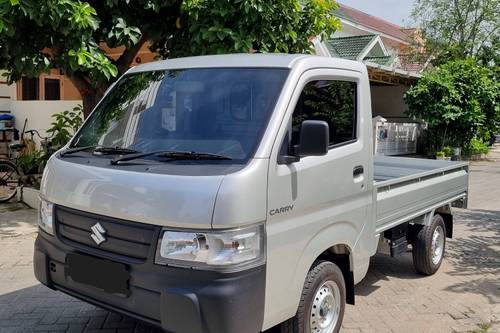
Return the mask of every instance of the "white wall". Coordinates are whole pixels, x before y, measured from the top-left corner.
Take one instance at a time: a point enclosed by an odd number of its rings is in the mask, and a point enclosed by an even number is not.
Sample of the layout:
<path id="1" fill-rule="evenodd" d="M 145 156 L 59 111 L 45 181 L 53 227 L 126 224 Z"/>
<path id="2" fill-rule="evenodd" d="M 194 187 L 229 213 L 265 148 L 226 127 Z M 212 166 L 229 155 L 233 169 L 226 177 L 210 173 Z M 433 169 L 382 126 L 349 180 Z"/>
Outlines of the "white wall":
<path id="1" fill-rule="evenodd" d="M 15 118 L 15 122 L 16 128 L 20 131 L 22 131 L 25 119 L 28 119 L 26 129 L 37 129 L 42 136 L 46 135 L 45 131 L 49 128 L 52 121 L 52 115 L 64 111 L 73 109 L 77 105 L 83 103 L 80 101 L 11 101 L 11 111 Z"/>
<path id="2" fill-rule="evenodd" d="M 9 99 L 0 98 L 0 111 L 10 111 L 11 107 L 11 100 Z M 6 88 L 5 90 L 4 86 L 0 85 L 0 96 L 7 96 L 9 95 L 4 95 Z"/>

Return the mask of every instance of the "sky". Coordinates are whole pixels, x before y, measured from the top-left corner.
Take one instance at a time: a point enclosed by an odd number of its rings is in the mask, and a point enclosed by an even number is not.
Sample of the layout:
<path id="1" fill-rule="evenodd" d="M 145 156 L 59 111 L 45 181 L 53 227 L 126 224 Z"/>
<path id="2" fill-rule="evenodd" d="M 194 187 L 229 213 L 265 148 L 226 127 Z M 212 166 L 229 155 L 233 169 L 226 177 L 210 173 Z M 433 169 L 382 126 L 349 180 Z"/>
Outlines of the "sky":
<path id="1" fill-rule="evenodd" d="M 383 18 L 388 21 L 397 24 L 404 26 L 408 25 L 411 21 L 409 19 L 413 5 L 414 0 L 338 0 L 338 2 L 362 11 L 369 14 Z"/>

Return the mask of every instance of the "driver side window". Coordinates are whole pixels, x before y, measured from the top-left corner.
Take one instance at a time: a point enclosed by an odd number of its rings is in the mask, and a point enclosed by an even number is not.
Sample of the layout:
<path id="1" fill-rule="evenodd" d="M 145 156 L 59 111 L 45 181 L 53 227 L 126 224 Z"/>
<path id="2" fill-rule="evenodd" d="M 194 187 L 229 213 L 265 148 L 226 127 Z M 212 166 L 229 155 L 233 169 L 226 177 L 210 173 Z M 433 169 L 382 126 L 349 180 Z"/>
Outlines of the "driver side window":
<path id="1" fill-rule="evenodd" d="M 291 140 L 291 146 L 298 145 L 300 137 L 300 128 L 303 121 L 308 120 L 321 120 L 327 122 L 329 126 L 330 136 L 330 147 L 352 141 L 356 139 L 357 84 L 355 82 L 332 80 L 317 80 L 307 83 L 303 90 L 295 108 L 292 119 Z"/>

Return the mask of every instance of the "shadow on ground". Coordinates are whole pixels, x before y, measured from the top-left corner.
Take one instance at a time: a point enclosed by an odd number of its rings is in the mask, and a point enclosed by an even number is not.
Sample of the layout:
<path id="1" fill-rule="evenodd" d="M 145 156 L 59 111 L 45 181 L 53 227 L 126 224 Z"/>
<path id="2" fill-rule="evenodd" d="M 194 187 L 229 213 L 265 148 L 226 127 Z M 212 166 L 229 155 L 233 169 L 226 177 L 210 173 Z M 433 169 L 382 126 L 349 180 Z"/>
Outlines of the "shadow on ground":
<path id="1" fill-rule="evenodd" d="M 366 276 L 355 288 L 355 294 L 358 296 L 368 296 L 381 287 L 376 284 L 380 281 L 388 281 L 392 277 L 400 279 L 404 279 L 415 280 L 423 278 L 423 276 L 417 273 L 414 268 L 413 265 L 411 252 L 407 252 L 397 258 L 393 258 L 388 255 L 382 254 L 376 254 L 370 261 L 370 267 Z"/>
<path id="2" fill-rule="evenodd" d="M 161 330 L 133 319 L 112 313 L 53 290 L 39 284 L 34 286 L 22 289 L 0 296 L 0 332 L 17 332 L 52 331 L 79 332 L 92 331 L 113 332 L 117 329 L 125 329 L 131 332 L 161 332 Z"/>
<path id="3" fill-rule="evenodd" d="M 467 238 L 458 238 L 448 243 L 447 254 L 447 259 L 454 269 L 446 274 L 454 276 L 467 278 L 466 281 L 448 286 L 446 290 L 458 293 L 466 292 L 479 294 L 485 296 L 491 304 L 500 304 L 500 211 L 484 210 L 457 210 L 455 216 L 471 233 Z M 470 279 L 471 276 L 481 276 L 478 278 Z"/>
<path id="4" fill-rule="evenodd" d="M 445 290 L 461 294 L 465 292 L 474 293 L 486 297 L 491 304 L 500 304 L 500 211 L 482 210 L 457 210 L 455 212 L 455 220 L 461 222 L 456 227 L 468 229 L 467 237 L 458 237 L 447 241 L 445 259 L 452 269 L 442 273 L 461 278 L 465 281 L 447 286 Z M 371 258 L 370 267 L 366 277 L 356 287 L 356 296 L 367 296 L 381 287 L 377 285 L 379 281 L 387 281 L 391 278 L 418 280 L 426 277 L 419 274 L 414 270 L 411 252 L 407 252 L 400 257 L 392 258 L 388 255 L 378 254 Z"/>
<path id="5" fill-rule="evenodd" d="M 36 225 L 36 210 L 31 209 L 22 203 L 2 203 L 0 206 L 0 238 L 16 237 L 35 232 L 37 228 Z"/>

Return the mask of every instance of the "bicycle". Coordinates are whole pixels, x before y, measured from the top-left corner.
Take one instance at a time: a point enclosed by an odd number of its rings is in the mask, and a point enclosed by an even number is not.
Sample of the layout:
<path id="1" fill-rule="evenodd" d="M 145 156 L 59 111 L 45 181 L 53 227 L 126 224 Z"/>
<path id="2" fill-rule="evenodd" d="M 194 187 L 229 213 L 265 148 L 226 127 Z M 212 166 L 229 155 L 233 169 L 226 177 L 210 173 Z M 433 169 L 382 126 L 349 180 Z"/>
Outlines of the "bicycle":
<path id="1" fill-rule="evenodd" d="M 9 145 L 9 153 L 6 159 L 0 159 L 0 203 L 7 202 L 16 196 L 19 187 L 33 182 L 35 176 L 31 174 L 26 174 L 22 168 L 18 164 L 21 157 L 26 149 L 32 153 L 35 151 L 34 140 L 35 133 L 41 140 L 42 154 L 47 157 L 51 155 L 50 146 L 50 137 L 42 137 L 37 130 L 32 129 L 25 132 L 21 135 L 20 143 L 17 143 Z M 28 133 L 31 137 L 29 141 L 24 139 L 24 133 Z M 43 169 L 44 165 L 40 165 L 39 169 Z"/>

